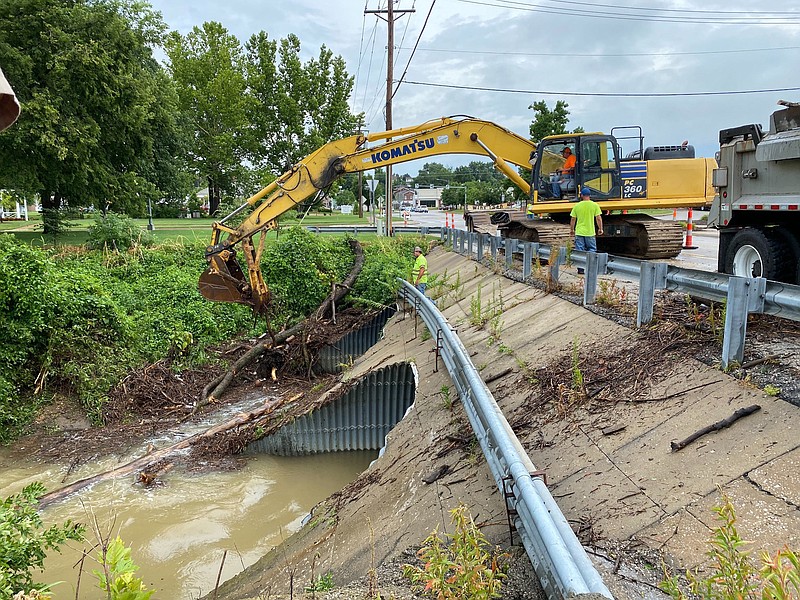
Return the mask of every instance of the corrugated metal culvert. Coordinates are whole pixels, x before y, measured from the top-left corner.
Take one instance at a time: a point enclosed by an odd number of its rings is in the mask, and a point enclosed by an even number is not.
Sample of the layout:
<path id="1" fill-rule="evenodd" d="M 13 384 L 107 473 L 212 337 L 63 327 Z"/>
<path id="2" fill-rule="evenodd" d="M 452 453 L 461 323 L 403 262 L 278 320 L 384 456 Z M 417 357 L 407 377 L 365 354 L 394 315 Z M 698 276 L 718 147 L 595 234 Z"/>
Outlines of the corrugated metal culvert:
<path id="1" fill-rule="evenodd" d="M 325 373 L 337 373 L 343 371 L 346 366 L 352 363 L 355 359 L 363 354 L 381 339 L 383 330 L 386 323 L 397 310 L 393 307 L 387 307 L 380 312 L 368 323 L 358 330 L 349 333 L 333 344 L 323 349 L 318 356 L 317 364 Z"/>
<path id="2" fill-rule="evenodd" d="M 247 451 L 285 456 L 313 454 L 317 453 L 354 450 L 380 450 L 385 444 L 385 436 L 403 417 L 414 401 L 417 384 L 414 366 L 409 363 L 399 363 L 368 373 L 343 396 L 318 410 L 300 417 L 271 435 L 248 444 Z"/>

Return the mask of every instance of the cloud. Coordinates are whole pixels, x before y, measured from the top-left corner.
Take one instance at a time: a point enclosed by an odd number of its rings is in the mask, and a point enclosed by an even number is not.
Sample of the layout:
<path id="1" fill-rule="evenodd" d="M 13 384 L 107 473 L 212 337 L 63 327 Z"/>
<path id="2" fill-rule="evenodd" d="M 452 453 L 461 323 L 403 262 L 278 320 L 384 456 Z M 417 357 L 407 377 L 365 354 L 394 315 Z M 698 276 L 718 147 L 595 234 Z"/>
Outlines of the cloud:
<path id="1" fill-rule="evenodd" d="M 495 122 L 526 136 L 533 114 L 527 107 L 536 100 L 545 100 L 552 107 L 559 98 L 569 103 L 571 127 L 581 126 L 588 131 L 610 131 L 614 126 L 641 125 L 648 145 L 674 144 L 688 138 L 701 156 L 714 156 L 720 129 L 747 123 L 767 123 L 778 99 L 800 99 L 799 92 L 691 96 L 687 94 L 797 87 L 800 62 L 800 24 L 759 25 L 758 20 L 799 22 L 800 15 L 775 4 L 769 8 L 786 11 L 785 17 L 752 10 L 752 2 L 730 0 L 723 5 L 697 0 L 670 2 L 626 0 L 606 4 L 568 3 L 555 0 L 487 0 L 482 4 L 458 0 L 437 0 L 406 75 L 406 80 L 480 88 L 527 90 L 532 93 L 504 93 L 481 89 L 458 89 L 402 84 L 393 99 L 393 126 L 398 127 L 414 125 L 443 115 L 466 114 Z M 384 129 L 386 24 L 375 15 L 364 15 L 364 4 L 346 0 L 297 0 L 293 3 L 271 3 L 267 10 L 259 0 L 228 0 L 222 13 L 219 3 L 202 0 L 153 0 L 171 27 L 184 32 L 206 20 L 218 20 L 243 41 L 262 28 L 274 39 L 297 33 L 309 58 L 317 54 L 322 44 L 344 57 L 359 86 L 354 95 L 354 110 L 367 112 L 371 132 Z M 395 78 L 401 77 L 433 0 L 417 0 L 414 12 L 397 20 Z M 652 21 L 653 15 L 666 17 L 708 21 L 704 23 Z M 412 0 L 402 0 L 395 8 L 410 9 Z M 580 16 L 589 12 L 603 12 L 608 18 Z M 672 96 L 640 97 L 636 94 L 676 94 Z M 368 0 L 368 9 L 377 9 L 377 0 Z M 630 2 L 628 10 L 609 7 Z M 735 18 L 746 24 L 723 24 Z M 512 10 L 537 6 L 536 10 Z"/>

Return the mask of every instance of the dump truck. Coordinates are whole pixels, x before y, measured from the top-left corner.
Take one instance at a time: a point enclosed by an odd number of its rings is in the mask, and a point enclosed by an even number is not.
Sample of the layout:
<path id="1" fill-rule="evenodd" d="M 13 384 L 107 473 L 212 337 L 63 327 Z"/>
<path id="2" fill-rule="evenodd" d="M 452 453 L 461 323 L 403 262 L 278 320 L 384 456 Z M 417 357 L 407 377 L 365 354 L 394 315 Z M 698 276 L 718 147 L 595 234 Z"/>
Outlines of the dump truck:
<path id="1" fill-rule="evenodd" d="M 719 229 L 718 271 L 728 274 L 749 277 L 764 277 L 771 280 L 800 285 L 800 103 L 780 101 L 784 107 L 771 114 L 768 132 L 763 132 L 761 124 L 750 124 L 721 130 L 719 136 L 720 149 L 717 156 L 718 166 L 713 172 L 712 179 L 717 191 L 709 212 L 708 225 Z"/>

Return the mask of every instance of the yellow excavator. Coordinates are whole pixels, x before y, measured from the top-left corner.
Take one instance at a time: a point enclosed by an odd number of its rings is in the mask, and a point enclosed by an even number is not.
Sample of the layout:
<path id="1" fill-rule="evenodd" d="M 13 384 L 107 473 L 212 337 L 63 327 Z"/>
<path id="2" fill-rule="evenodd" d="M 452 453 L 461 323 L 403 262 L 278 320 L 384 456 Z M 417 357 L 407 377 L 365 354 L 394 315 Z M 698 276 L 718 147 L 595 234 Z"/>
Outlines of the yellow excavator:
<path id="1" fill-rule="evenodd" d="M 713 160 L 677 158 L 682 150 L 663 151 L 669 158 L 652 157 L 641 147 L 641 157 L 619 158 L 621 149 L 614 137 L 598 133 L 551 136 L 536 144 L 495 123 L 468 117 L 435 119 L 416 126 L 363 135 L 357 135 L 327 143 L 306 157 L 231 213 L 213 225 L 212 240 L 206 251 L 208 267 L 200 277 L 199 290 L 209 300 L 245 303 L 259 313 L 269 303 L 269 293 L 259 267 L 267 231 L 276 227 L 276 219 L 286 211 L 326 188 L 343 175 L 444 154 L 468 154 L 489 157 L 499 171 L 529 196 L 529 214 L 548 218 L 512 220 L 506 212 L 499 215 L 501 232 L 506 236 L 547 243 L 556 237 L 564 238 L 568 228 L 569 212 L 581 186 L 588 186 L 604 211 L 704 205 L 714 196 L 709 177 L 715 165 Z M 666 245 L 680 249 L 683 234 L 679 226 L 642 215 L 623 215 L 618 219 L 607 219 L 605 238 L 623 240 L 616 245 L 649 258 L 647 250 Z M 564 183 L 559 171 L 561 150 L 569 145 L 576 158 L 571 182 Z M 225 223 L 249 208 L 253 210 L 237 228 Z M 518 167 L 532 169 L 533 186 L 519 174 Z M 474 221 L 468 212 L 465 216 L 469 228 L 479 230 Z M 237 259 L 237 244 L 245 260 L 246 272 Z M 671 236 L 670 245 L 657 240 Z"/>

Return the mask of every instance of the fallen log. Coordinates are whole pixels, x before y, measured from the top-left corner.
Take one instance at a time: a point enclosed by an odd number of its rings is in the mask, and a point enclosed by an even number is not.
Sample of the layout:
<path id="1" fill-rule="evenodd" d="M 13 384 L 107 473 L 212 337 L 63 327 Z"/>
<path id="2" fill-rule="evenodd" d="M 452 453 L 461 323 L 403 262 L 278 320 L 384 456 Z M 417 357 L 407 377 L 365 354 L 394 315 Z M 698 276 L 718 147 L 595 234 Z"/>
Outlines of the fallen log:
<path id="1" fill-rule="evenodd" d="M 729 417 L 699 430 L 683 440 L 679 442 L 671 442 L 671 446 L 672 452 L 676 452 L 684 448 L 692 442 L 709 433 L 714 431 L 718 431 L 731 425 L 741 418 L 749 415 L 761 409 L 760 405 L 752 405 L 748 407 L 741 408 L 736 411 Z"/>
<path id="2" fill-rule="evenodd" d="M 238 414 L 227 422 L 220 424 L 168 446 L 152 452 L 113 469 L 74 482 L 57 490 L 52 491 L 42 496 L 39 501 L 39 508 L 43 508 L 61 500 L 78 491 L 100 482 L 128 475 L 133 473 L 163 459 L 179 450 L 186 448 L 196 443 L 200 440 L 235 428 L 250 422 L 282 406 L 299 400 L 304 394 L 300 393 L 287 400 L 280 399 L 270 402 L 255 410 Z"/>
<path id="3" fill-rule="evenodd" d="M 332 293 L 321 304 L 313 316 L 292 327 L 277 334 L 272 338 L 266 338 L 258 341 L 255 345 L 236 361 L 228 371 L 211 382 L 204 388 L 202 396 L 194 408 L 195 411 L 206 404 L 217 401 L 227 389 L 235 376 L 271 347 L 282 344 L 307 329 L 313 330 L 313 323 L 317 322 L 333 311 L 335 304 L 345 297 L 355 282 L 363 268 L 365 259 L 363 249 L 357 240 L 350 240 L 349 243 L 355 257 L 353 267 L 341 285 L 334 286 Z"/>

